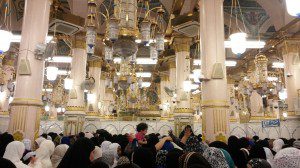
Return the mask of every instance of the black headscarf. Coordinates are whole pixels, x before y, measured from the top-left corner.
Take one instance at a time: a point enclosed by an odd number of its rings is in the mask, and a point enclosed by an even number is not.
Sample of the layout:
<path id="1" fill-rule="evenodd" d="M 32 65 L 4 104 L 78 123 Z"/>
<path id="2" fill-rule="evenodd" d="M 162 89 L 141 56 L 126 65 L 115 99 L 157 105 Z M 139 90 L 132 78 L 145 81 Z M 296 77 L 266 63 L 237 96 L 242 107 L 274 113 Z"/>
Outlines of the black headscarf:
<path id="1" fill-rule="evenodd" d="M 209 147 L 213 147 L 223 149 L 227 151 L 228 152 L 229 151 L 228 146 L 227 144 L 221 141 L 215 141 L 211 143 L 210 142 Z"/>
<path id="2" fill-rule="evenodd" d="M 228 151 L 232 158 L 235 164 L 238 168 L 246 168 L 247 166 L 247 158 L 242 150 L 240 150 L 241 148 L 240 140 L 235 136 L 230 136 L 228 140 L 228 145 L 229 151 Z"/>
<path id="3" fill-rule="evenodd" d="M 268 161 L 267 161 L 263 159 L 255 158 L 256 159 L 251 159 L 248 164 L 252 167 L 250 168 L 271 168 L 271 166 Z"/>
<path id="4" fill-rule="evenodd" d="M 58 168 L 89 168 L 91 164 L 90 158 L 90 154 L 95 148 L 95 146 L 91 140 L 87 138 L 79 138 L 74 144 L 74 145 L 69 148 L 66 153 L 62 160 L 58 166 Z"/>
<path id="5" fill-rule="evenodd" d="M 91 168 L 109 168 L 109 166 L 105 163 L 99 159 L 97 159 L 93 161 L 90 167 Z"/>
<path id="6" fill-rule="evenodd" d="M 209 163 L 200 153 L 190 152 L 191 153 L 187 153 L 181 156 L 180 155 L 179 162 L 179 168 L 185 168 L 196 167 L 194 166 L 201 168 L 211 168 L 211 167 Z"/>
<path id="7" fill-rule="evenodd" d="M 6 147 L 10 142 L 14 141 L 14 139 L 12 135 L 6 132 L 4 133 L 0 136 L 0 157 L 3 157 L 4 153 L 5 153 Z"/>
<path id="8" fill-rule="evenodd" d="M 168 152 L 168 154 L 166 156 L 166 164 L 167 168 L 172 168 L 179 167 L 179 163 L 178 160 L 181 155 L 183 155 L 183 151 L 175 148 L 175 149 L 172 150 Z"/>
<path id="9" fill-rule="evenodd" d="M 266 154 L 262 146 L 261 146 L 257 144 L 255 145 L 250 149 L 250 153 L 249 158 L 251 159 L 255 158 L 266 159 Z"/>
<path id="10" fill-rule="evenodd" d="M 16 168 L 16 167 L 10 160 L 0 157 L 0 167 L 3 168 Z"/>
<path id="11" fill-rule="evenodd" d="M 151 149 L 145 148 L 138 148 L 134 151 L 132 160 L 134 164 L 136 164 L 141 167 L 144 168 L 153 168 L 154 164 L 155 165 L 153 153 L 149 150 Z"/>

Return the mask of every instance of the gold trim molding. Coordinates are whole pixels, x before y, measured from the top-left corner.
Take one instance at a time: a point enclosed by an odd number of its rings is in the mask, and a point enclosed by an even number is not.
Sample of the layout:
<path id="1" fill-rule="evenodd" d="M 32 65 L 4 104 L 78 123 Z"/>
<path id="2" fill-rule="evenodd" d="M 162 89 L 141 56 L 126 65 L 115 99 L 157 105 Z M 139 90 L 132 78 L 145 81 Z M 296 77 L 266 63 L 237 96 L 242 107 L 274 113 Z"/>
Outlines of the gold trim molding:
<path id="1" fill-rule="evenodd" d="M 66 111 L 85 111 L 85 107 L 81 106 L 67 106 Z"/>
<path id="2" fill-rule="evenodd" d="M 43 106 L 43 102 L 41 100 L 28 98 L 14 98 L 11 104 L 13 106 L 24 106 L 22 105 L 27 106 Z"/>
<path id="3" fill-rule="evenodd" d="M 175 108 L 174 113 L 184 113 L 193 114 L 194 112 L 194 110 L 190 108 Z"/>
<path id="4" fill-rule="evenodd" d="M 190 50 L 190 46 L 192 42 L 192 38 L 180 37 L 178 37 L 174 39 L 173 47 L 174 47 L 176 53 L 179 52 L 185 52 L 183 51 L 189 52 Z"/>

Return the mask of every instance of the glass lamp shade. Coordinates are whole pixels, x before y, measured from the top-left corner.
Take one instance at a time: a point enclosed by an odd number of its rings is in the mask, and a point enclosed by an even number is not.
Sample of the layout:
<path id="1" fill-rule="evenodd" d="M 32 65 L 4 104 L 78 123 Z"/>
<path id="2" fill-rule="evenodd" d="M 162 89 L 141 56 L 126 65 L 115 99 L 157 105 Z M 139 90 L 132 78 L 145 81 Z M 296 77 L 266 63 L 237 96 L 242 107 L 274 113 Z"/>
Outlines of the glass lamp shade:
<path id="1" fill-rule="evenodd" d="M 145 44 L 149 42 L 150 38 L 151 28 L 151 22 L 147 21 L 143 21 L 141 24 L 141 42 Z"/>
<path id="2" fill-rule="evenodd" d="M 164 51 L 164 34 L 160 33 L 158 33 L 155 38 L 156 38 L 156 50 L 159 51 Z"/>
<path id="3" fill-rule="evenodd" d="M 155 44 L 151 44 L 150 47 L 150 59 L 155 60 L 159 59 L 158 58 L 158 51 L 156 49 Z"/>
<path id="4" fill-rule="evenodd" d="M 233 53 L 239 55 L 243 54 L 246 50 L 246 44 L 245 46 L 247 35 L 247 34 L 242 32 L 238 32 L 238 33 L 231 34 L 229 38 L 230 38 L 232 48 L 231 48 Z"/>
<path id="5" fill-rule="evenodd" d="M 93 55 L 94 53 L 95 47 L 96 33 L 95 28 L 91 27 L 87 27 L 86 38 L 86 50 L 88 55 Z"/>
<path id="6" fill-rule="evenodd" d="M 130 84 L 127 82 L 127 79 L 124 75 L 122 78 L 121 76 L 118 82 L 119 87 L 123 90 L 127 90 Z"/>
<path id="7" fill-rule="evenodd" d="M 45 111 L 47 112 L 50 111 L 50 108 L 47 104 L 45 107 Z"/>
<path id="8" fill-rule="evenodd" d="M 96 99 L 96 95 L 92 93 L 88 93 L 87 95 L 87 99 L 88 103 L 95 103 Z"/>
<path id="9" fill-rule="evenodd" d="M 0 54 L 9 50 L 11 41 L 13 36 L 13 34 L 11 32 L 3 30 L 0 30 Z"/>
<path id="10" fill-rule="evenodd" d="M 300 1 L 298 0 L 286 0 L 286 3 L 287 11 L 291 16 L 300 17 Z"/>
<path id="11" fill-rule="evenodd" d="M 56 80 L 56 79 L 58 75 L 58 68 L 54 66 L 48 66 L 46 69 L 46 74 L 47 78 L 49 81 L 53 81 Z"/>
<path id="12" fill-rule="evenodd" d="M 65 79 L 64 80 L 64 88 L 67 90 L 71 90 L 73 87 L 73 79 L 67 78 Z"/>
<path id="13" fill-rule="evenodd" d="M 58 113 L 62 112 L 62 108 L 60 107 L 59 107 L 56 109 Z"/>
<path id="14" fill-rule="evenodd" d="M 183 89 L 185 92 L 189 92 L 191 89 L 192 82 L 189 80 L 185 80 L 183 83 Z"/>
<path id="15" fill-rule="evenodd" d="M 105 60 L 109 61 L 113 60 L 113 52 L 111 47 L 107 46 L 105 46 L 104 49 Z"/>

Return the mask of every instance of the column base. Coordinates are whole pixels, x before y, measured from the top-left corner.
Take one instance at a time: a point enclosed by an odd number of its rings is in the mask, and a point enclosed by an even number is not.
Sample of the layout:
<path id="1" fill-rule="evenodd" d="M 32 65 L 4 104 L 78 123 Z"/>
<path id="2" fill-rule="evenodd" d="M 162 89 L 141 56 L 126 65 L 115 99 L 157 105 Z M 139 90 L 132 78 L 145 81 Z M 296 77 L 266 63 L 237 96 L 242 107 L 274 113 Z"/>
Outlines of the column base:
<path id="1" fill-rule="evenodd" d="M 84 111 L 84 107 L 78 106 L 68 106 L 64 118 L 64 135 L 75 135 L 79 133 L 80 132 L 82 132 L 86 114 Z"/>
<path id="2" fill-rule="evenodd" d="M 176 108 L 174 111 L 174 119 L 175 135 L 178 136 L 184 128 L 185 126 L 190 125 L 193 129 L 194 114 L 193 116 L 194 110 L 190 108 Z"/>

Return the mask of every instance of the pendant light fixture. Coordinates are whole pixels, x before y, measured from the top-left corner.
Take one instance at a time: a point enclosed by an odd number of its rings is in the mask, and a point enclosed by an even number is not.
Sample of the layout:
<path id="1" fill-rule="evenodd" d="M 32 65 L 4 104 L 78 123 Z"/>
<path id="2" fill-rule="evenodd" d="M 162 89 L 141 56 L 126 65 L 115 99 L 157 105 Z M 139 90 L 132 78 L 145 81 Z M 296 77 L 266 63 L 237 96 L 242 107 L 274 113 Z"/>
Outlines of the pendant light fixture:
<path id="1" fill-rule="evenodd" d="M 291 16 L 300 17 L 300 0 L 286 0 L 286 5 L 287 11 Z"/>
<path id="2" fill-rule="evenodd" d="M 13 36 L 14 35 L 10 32 L 5 30 L 0 30 L 0 54 L 1 54 L 9 50 L 11 41 Z"/>
<path id="3" fill-rule="evenodd" d="M 54 66 L 48 66 L 46 69 L 46 74 L 47 78 L 49 81 L 53 81 L 56 80 L 56 79 L 58 75 L 58 68 Z"/>
<path id="4" fill-rule="evenodd" d="M 67 90 L 71 90 L 73 87 L 73 79 L 69 78 L 65 78 L 64 81 L 64 88 Z"/>
<path id="5" fill-rule="evenodd" d="M 239 1 L 240 0 L 232 0 L 230 18 L 229 32 L 230 36 L 229 37 L 231 45 L 232 52 L 237 55 L 239 55 L 243 54 L 246 50 L 247 34 L 245 33 L 246 31 L 246 27 L 245 25 L 243 16 Z M 244 29 L 245 30 L 241 30 L 238 23 L 238 15 L 242 16 L 241 17 Z M 235 11 L 235 20 L 236 28 L 231 32 L 233 28 L 232 29 L 232 25 L 233 11 Z"/>

